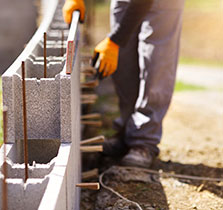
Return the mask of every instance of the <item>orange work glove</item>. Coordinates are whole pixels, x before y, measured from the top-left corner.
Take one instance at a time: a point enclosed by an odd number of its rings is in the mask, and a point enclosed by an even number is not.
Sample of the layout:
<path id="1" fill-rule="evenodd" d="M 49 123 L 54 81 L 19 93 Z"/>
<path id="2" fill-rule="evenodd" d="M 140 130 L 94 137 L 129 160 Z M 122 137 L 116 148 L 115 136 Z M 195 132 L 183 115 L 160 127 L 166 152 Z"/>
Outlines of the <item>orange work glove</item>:
<path id="1" fill-rule="evenodd" d="M 102 73 L 103 77 L 109 76 L 110 75 L 114 73 L 117 68 L 118 63 L 119 47 L 117 44 L 110 40 L 111 39 L 107 37 L 96 46 L 94 50 L 94 58 L 98 52 L 99 54 L 99 60 L 100 62 L 99 73 Z"/>
<path id="2" fill-rule="evenodd" d="M 66 1 L 63 7 L 63 13 L 64 21 L 69 24 L 71 23 L 72 19 L 72 14 L 75 10 L 79 10 L 80 12 L 80 21 L 83 22 L 85 17 L 85 5 L 83 0 L 66 0 Z"/>

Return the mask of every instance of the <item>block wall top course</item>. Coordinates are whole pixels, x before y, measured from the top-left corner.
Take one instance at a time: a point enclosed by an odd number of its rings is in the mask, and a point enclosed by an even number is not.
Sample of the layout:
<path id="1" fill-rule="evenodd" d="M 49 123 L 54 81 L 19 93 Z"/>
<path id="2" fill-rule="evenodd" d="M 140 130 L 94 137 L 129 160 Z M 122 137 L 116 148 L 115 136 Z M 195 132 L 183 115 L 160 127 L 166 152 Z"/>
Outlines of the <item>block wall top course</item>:
<path id="1" fill-rule="evenodd" d="M 46 164 L 35 164 L 31 166 L 29 165 L 28 171 L 29 177 L 29 179 L 42 179 L 49 174 L 52 170 L 55 164 L 55 160 L 53 159 L 50 163 Z M 7 163 L 7 178 L 10 179 L 24 179 L 24 173 L 25 165 L 23 164 L 15 164 L 11 161 L 8 158 Z M 0 168 L 1 172 L 2 170 L 2 168 Z"/>
<path id="2" fill-rule="evenodd" d="M 10 76 L 14 74 L 20 67 L 21 66 L 21 62 L 26 60 L 30 54 L 34 51 L 35 48 L 42 38 L 43 37 L 43 33 L 47 31 L 51 23 L 58 4 L 58 0 L 48 0 L 48 2 L 50 5 L 50 7 L 48 7 L 46 15 L 45 15 L 41 24 L 36 32 L 32 38 L 26 46 L 26 47 L 20 55 L 15 61 L 2 76 L 3 78 L 6 76 Z"/>
<path id="3" fill-rule="evenodd" d="M 70 154 L 72 144 L 70 143 L 62 143 L 59 148 L 58 155 L 49 162 L 50 163 L 44 164 L 38 164 L 34 163 L 33 165 L 29 165 L 29 178 L 28 180 L 32 179 L 37 180 L 45 179 L 46 176 L 49 176 L 59 174 L 64 173 L 63 170 L 57 170 L 62 168 L 66 169 L 68 161 Z M 11 182 L 15 182 L 12 180 L 19 180 L 24 178 L 24 170 L 25 166 L 24 163 L 20 164 L 16 163 L 13 163 L 8 157 L 7 159 L 7 163 L 8 177 L 7 179 L 13 181 Z M 2 154 L 1 154 L 0 165 L 1 165 L 0 170 L 0 179 L 4 178 L 3 177 L 1 172 L 2 170 L 3 159 L 2 158 Z M 9 153 L 12 148 L 13 147 L 10 147 L 8 153 Z M 3 153 L 2 149 L 1 148 L 0 153 L 2 153 Z M 57 168 L 59 169 L 54 169 Z"/>

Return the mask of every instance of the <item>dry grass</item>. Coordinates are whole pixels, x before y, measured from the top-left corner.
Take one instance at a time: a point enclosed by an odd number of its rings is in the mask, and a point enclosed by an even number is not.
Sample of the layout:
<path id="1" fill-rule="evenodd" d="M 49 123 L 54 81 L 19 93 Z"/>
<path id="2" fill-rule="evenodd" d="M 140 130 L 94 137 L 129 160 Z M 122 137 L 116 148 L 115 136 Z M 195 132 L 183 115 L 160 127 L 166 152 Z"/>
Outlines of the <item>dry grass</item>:
<path id="1" fill-rule="evenodd" d="M 197 1 L 188 0 L 185 7 L 183 26 L 181 41 L 181 57 L 194 60 L 201 60 L 205 61 L 219 63 L 217 62 L 223 63 L 223 55 L 222 51 L 223 45 L 223 4 L 218 0 L 204 0 L 206 1 L 196 0 Z"/>

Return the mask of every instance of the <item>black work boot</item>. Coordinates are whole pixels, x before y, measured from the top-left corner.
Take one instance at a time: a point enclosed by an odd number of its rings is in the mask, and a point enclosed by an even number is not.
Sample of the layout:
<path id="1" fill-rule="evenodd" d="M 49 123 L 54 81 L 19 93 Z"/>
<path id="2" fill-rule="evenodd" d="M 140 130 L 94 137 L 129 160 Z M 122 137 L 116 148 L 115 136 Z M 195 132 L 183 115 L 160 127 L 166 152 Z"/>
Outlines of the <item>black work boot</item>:
<path id="1" fill-rule="evenodd" d="M 139 147 L 135 148 L 131 148 L 127 154 L 125 155 L 121 161 L 121 164 L 125 166 L 132 166 L 146 168 L 150 168 L 153 162 L 155 157 L 154 156 L 151 151 L 147 148 Z"/>
<path id="2" fill-rule="evenodd" d="M 110 139 L 106 139 L 104 143 L 103 144 L 103 150 L 102 154 L 108 156 L 113 157 L 117 157 L 117 158 L 125 155 L 128 151 L 128 147 L 124 142 L 124 138 L 123 140 L 122 136 L 117 136 L 119 137 L 114 137 Z"/>

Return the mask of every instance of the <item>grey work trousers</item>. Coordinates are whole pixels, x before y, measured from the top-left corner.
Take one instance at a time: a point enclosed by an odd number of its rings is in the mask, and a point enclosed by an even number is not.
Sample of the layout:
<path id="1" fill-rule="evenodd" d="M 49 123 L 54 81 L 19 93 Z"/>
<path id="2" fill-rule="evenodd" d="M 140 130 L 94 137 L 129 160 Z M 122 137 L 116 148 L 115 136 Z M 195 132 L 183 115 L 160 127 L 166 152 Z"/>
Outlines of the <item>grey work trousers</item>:
<path id="1" fill-rule="evenodd" d="M 117 70 L 113 76 L 113 80 L 117 94 L 119 98 L 120 118 L 116 121 L 116 125 L 121 129 L 125 128 L 125 143 L 130 147 L 148 147 L 157 156 L 159 152 L 158 145 L 162 135 L 162 121 L 166 113 L 170 103 L 174 87 L 179 51 L 179 44 L 182 22 L 182 16 L 184 4 L 184 0 L 155 0 L 150 11 L 143 20 L 141 24 L 132 35 L 126 46 L 120 49 L 119 56 L 119 61 Z M 115 24 L 119 23 L 129 3 L 129 0 L 111 0 L 111 29 Z"/>

